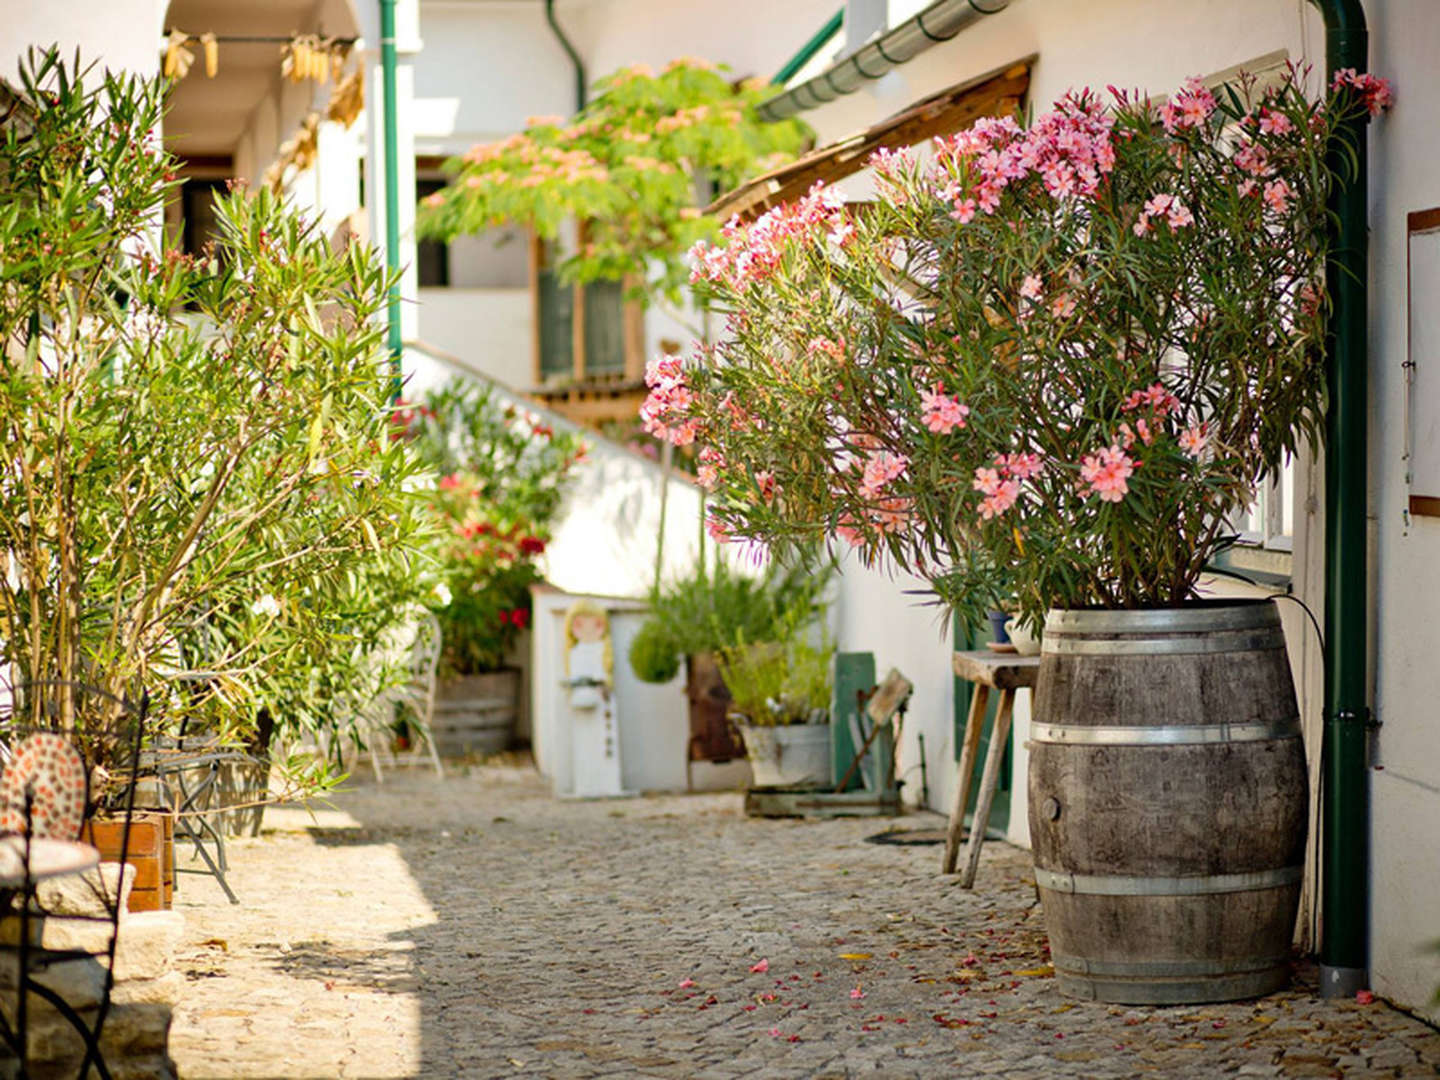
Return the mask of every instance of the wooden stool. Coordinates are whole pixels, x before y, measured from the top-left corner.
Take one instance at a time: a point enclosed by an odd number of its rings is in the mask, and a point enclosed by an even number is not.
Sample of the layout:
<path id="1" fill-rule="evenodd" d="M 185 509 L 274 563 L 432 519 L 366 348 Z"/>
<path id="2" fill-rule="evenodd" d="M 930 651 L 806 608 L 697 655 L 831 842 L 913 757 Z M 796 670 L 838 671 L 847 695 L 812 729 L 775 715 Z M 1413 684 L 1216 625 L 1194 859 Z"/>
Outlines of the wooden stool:
<path id="1" fill-rule="evenodd" d="M 955 870 L 972 774 L 979 746 L 990 690 L 995 688 L 1000 694 L 995 722 L 990 741 L 960 880 L 961 887 L 970 888 L 973 884 L 1006 744 L 1009 738 L 1016 689 L 1035 687 L 1039 668 L 1039 657 L 980 650 L 954 653 L 953 665 L 955 674 L 975 684 L 967 720 L 954 802 L 950 818 L 941 871 L 949 874 Z"/>

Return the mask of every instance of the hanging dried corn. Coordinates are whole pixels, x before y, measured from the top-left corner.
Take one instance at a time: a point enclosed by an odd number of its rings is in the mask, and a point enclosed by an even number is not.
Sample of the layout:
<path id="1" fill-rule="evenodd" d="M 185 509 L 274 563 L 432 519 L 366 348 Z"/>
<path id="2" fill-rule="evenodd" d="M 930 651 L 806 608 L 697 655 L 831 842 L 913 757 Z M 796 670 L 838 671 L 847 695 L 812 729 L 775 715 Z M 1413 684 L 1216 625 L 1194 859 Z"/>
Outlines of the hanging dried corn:
<path id="1" fill-rule="evenodd" d="M 218 42 L 214 32 L 207 32 L 199 36 L 199 41 L 203 48 L 206 74 L 208 78 L 215 78 L 218 72 Z"/>
<path id="2" fill-rule="evenodd" d="M 179 79 L 186 76 L 194 60 L 194 53 L 185 47 L 191 39 L 189 34 L 177 29 L 172 29 L 166 37 L 166 46 L 162 72 L 166 78 Z"/>

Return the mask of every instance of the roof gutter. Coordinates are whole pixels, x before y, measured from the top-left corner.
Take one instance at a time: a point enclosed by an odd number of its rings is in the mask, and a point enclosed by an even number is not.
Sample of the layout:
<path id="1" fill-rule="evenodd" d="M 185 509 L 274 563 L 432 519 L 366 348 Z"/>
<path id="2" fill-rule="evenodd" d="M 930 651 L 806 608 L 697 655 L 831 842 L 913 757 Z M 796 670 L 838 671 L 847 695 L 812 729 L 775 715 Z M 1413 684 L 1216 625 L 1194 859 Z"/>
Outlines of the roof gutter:
<path id="1" fill-rule="evenodd" d="M 1338 179 L 1330 192 L 1331 242 L 1326 274 L 1331 307 L 1327 338 L 1325 625 L 1326 644 L 1322 786 L 1321 992 L 1324 997 L 1350 997 L 1368 985 L 1370 792 L 1367 756 L 1369 720 L 1367 675 L 1368 579 L 1367 552 L 1368 488 L 1368 368 L 1367 117 L 1361 115 L 1332 135 L 1326 163 Z M 1367 71 L 1368 35 L 1362 0 L 1311 0 L 1324 16 L 1328 76 L 1341 68 Z"/>
<path id="2" fill-rule="evenodd" d="M 859 90 L 866 82 L 875 80 L 937 43 L 949 40 L 983 16 L 997 13 L 1009 6 L 1011 0 L 937 0 L 920 13 L 896 26 L 815 77 L 763 103 L 757 110 L 759 117 L 766 122 L 778 121 L 835 100 L 841 96 Z"/>

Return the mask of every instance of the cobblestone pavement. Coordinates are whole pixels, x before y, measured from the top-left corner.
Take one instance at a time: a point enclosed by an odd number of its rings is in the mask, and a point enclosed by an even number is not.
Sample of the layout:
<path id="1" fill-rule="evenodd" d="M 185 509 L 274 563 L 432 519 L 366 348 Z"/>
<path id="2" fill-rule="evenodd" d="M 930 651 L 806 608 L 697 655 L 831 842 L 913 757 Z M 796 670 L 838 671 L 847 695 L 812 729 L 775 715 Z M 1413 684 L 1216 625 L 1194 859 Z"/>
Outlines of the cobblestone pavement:
<path id="1" fill-rule="evenodd" d="M 529 769 L 484 767 L 440 780 L 419 770 L 335 798 L 334 809 L 269 811 L 265 835 L 230 847 L 240 906 L 228 906 L 210 878 L 184 876 L 176 904 L 187 913 L 187 940 L 178 960 L 190 983 L 172 1030 L 171 1049 L 184 1077 L 683 1077 L 1108 1077 L 1153 1076 L 1400 1077 L 1440 1075 L 1440 1033 L 1381 1003 L 1320 1002 L 1305 968 L 1291 991 L 1256 1002 L 1194 1008 L 1120 1008 L 1064 1000 L 1055 988 L 1026 854 L 1001 843 L 987 844 L 974 892 L 938 874 L 938 849 L 863 843 L 887 824 L 873 820 L 747 821 L 736 794 L 560 803 Z M 904 827 L 936 827 L 939 818 L 915 816 Z"/>

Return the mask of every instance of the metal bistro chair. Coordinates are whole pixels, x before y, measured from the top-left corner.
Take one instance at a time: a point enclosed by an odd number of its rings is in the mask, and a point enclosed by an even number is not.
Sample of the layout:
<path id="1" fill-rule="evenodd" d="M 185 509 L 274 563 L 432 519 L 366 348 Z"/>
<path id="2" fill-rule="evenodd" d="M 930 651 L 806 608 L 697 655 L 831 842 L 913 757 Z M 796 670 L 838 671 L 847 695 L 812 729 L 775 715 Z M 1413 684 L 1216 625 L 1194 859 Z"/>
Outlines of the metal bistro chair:
<path id="1" fill-rule="evenodd" d="M 438 665 L 442 643 L 440 624 L 433 614 L 426 613 L 417 622 L 406 660 L 406 676 L 403 682 L 380 693 L 358 710 L 355 722 L 357 740 L 362 752 L 368 754 L 378 782 L 383 782 L 382 761 L 393 767 L 399 765 L 399 759 L 389 745 L 397 709 L 402 708 L 414 734 L 410 757 L 413 762 L 426 755 L 439 776 L 444 776 L 444 769 L 432 732 Z"/>
<path id="2" fill-rule="evenodd" d="M 175 865 L 175 872 L 209 874 L 215 878 L 230 903 L 238 905 L 239 901 L 228 881 L 228 862 L 225 849 L 224 815 L 227 809 L 219 798 L 221 770 L 228 765 L 264 763 L 247 752 L 223 745 L 211 734 L 189 734 L 189 719 L 182 721 L 177 735 L 153 737 L 150 747 L 142 757 L 142 772 L 156 777 L 161 804 L 174 814 L 176 841 L 192 843 L 191 863 L 200 862 L 200 867 Z"/>
<path id="3" fill-rule="evenodd" d="M 78 1035 L 84 1051 L 75 1075 L 83 1080 L 93 1071 L 104 1080 L 111 1076 L 99 1045 L 110 1007 L 123 895 L 124 871 L 115 875 L 113 894 L 102 873 L 86 877 L 98 913 L 50 910 L 41 899 L 39 885 L 44 880 L 86 873 L 99 865 L 99 852 L 78 840 L 82 821 L 103 804 L 122 817 L 120 866 L 129 852 L 137 772 L 149 701 L 143 694 L 138 705 L 92 686 L 51 680 L 16 686 L 0 709 L 0 757 L 5 763 L 0 782 L 0 910 L 19 924 L 15 940 L 0 944 L 0 955 L 14 957 L 13 976 L 0 992 L 0 1044 L 18 1060 L 17 1077 L 31 1076 L 31 997 L 45 1001 Z M 98 1002 L 69 1003 L 45 976 L 59 965 L 88 962 L 102 967 Z M 46 946 L 45 924 L 97 924 L 106 928 L 101 948 Z M 55 699 L 61 691 L 73 695 L 87 723 L 63 732 Z M 118 778 L 100 772 L 100 760 L 122 763 Z M 92 790 L 91 781 L 97 775 L 120 785 L 112 790 Z M 58 1063 L 49 1059 L 45 1071 L 53 1076 Z"/>

